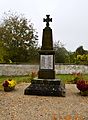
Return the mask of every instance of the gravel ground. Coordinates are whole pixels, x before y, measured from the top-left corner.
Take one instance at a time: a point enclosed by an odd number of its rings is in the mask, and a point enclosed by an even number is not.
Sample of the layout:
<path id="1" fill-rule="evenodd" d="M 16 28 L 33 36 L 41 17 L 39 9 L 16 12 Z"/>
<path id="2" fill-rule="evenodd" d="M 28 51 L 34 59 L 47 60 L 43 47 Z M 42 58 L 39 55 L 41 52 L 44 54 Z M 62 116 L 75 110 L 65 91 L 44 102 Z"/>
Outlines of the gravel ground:
<path id="1" fill-rule="evenodd" d="M 8 92 L 0 91 L 0 120 L 88 120 L 88 96 L 86 97 L 81 96 L 78 94 L 79 92 L 74 84 L 66 84 L 66 97 L 62 97 L 40 96 L 24 95 L 24 89 L 30 84 L 28 83 L 21 83 L 16 86 L 16 90 L 11 92 Z"/>

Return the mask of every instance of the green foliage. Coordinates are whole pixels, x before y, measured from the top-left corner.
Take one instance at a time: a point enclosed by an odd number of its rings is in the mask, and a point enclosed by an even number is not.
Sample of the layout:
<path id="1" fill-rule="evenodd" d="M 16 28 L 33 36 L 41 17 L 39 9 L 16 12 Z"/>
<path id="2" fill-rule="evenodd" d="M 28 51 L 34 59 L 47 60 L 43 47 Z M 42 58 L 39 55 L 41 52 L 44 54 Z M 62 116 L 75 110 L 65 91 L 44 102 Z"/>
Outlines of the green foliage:
<path id="1" fill-rule="evenodd" d="M 55 78 L 58 78 L 62 80 L 65 84 L 71 83 L 71 79 L 72 81 L 74 77 L 72 76 L 74 75 L 68 74 L 60 74 L 55 76 L 57 77 Z"/>
<path id="2" fill-rule="evenodd" d="M 5 61 L 8 62 L 9 62 L 10 59 L 13 62 L 28 62 L 29 59 L 27 58 L 30 56 L 28 56 L 30 52 L 30 47 L 34 49 L 33 50 L 37 51 L 36 46 L 37 48 L 37 42 L 38 38 L 37 33 L 33 27 L 33 24 L 24 17 L 21 15 L 11 14 L 9 11 L 9 14 L 6 14 L 5 12 L 5 16 L 3 21 L 1 25 L 0 26 L 0 41 L 3 42 L 3 46 L 7 51 L 8 53 L 6 57 L 5 56 Z"/>
<path id="3" fill-rule="evenodd" d="M 0 63 L 3 63 L 4 61 L 4 59 L 7 53 L 6 49 L 3 47 L 3 43 L 4 42 L 0 41 Z"/>
<path id="4" fill-rule="evenodd" d="M 67 63 L 75 64 L 76 62 L 76 57 L 75 52 L 69 52 L 69 62 Z"/>
<path id="5" fill-rule="evenodd" d="M 78 78 L 82 78 L 84 79 L 88 81 L 88 74 L 86 74 L 84 75 L 83 73 L 82 77 L 81 77 L 81 73 L 80 75 L 77 75 L 76 73 L 74 74 L 62 74 L 56 75 L 56 78 L 60 78 L 65 84 L 72 84 L 76 83 L 77 78 L 79 80 L 77 77 L 78 76 L 80 77 Z"/>
<path id="6" fill-rule="evenodd" d="M 83 49 L 83 46 L 81 46 L 77 48 L 75 52 L 69 52 L 69 63 L 78 64 L 83 64 L 88 65 L 88 51 Z"/>
<path id="7" fill-rule="evenodd" d="M 28 84 L 31 80 L 31 76 L 29 75 L 27 76 L 0 76 L 0 84 L 1 86 L 3 82 L 8 79 L 14 79 L 16 82 L 18 84 L 22 82 L 28 82 Z"/>
<path id="8" fill-rule="evenodd" d="M 17 84 L 23 82 L 31 83 L 29 82 L 31 82 L 31 78 L 33 78 L 37 76 L 37 73 L 34 72 L 26 76 L 0 76 L 0 84 L 2 87 L 2 84 L 5 80 L 10 79 L 14 79 L 15 80 Z M 70 81 L 74 79 L 74 76 L 71 74 L 60 74 L 55 76 L 57 77 L 55 78 L 58 78 L 62 80 L 65 84 L 70 83 L 72 83 Z M 83 78 L 87 80 L 88 82 L 88 75 L 83 75 Z"/>
<path id="9" fill-rule="evenodd" d="M 38 63 L 39 61 L 39 54 L 38 52 L 40 48 L 39 49 L 37 45 L 38 43 L 38 38 L 36 30 L 34 28 L 33 24 L 29 21 L 22 15 L 18 15 L 15 13 L 11 13 L 10 10 L 7 14 L 6 12 L 3 20 L 0 25 L 0 63 Z M 65 48 L 63 44 L 59 41 L 54 44 L 55 56 L 55 62 L 58 63 L 80 64 L 84 64 L 88 65 L 88 51 L 83 49 L 83 46 L 79 46 L 76 50 L 75 52 L 68 52 Z"/>
<path id="10" fill-rule="evenodd" d="M 83 79 L 83 75 L 79 72 L 80 73 L 74 73 L 72 74 L 73 76 L 73 80 L 72 78 L 71 83 L 76 84 L 77 82 L 78 81 Z"/>
<path id="11" fill-rule="evenodd" d="M 84 54 L 82 55 L 77 55 L 77 63 L 80 64 L 87 64 L 88 66 L 88 54 Z"/>
<path id="12" fill-rule="evenodd" d="M 64 63 L 68 64 L 66 63 L 73 64 L 84 64 L 88 65 L 88 51 L 83 49 L 83 46 L 78 47 L 75 52 L 73 52 L 69 51 L 69 52 L 64 48 L 62 42 L 61 44 L 59 40 L 58 43 L 57 41 L 54 45 L 55 55 L 55 62 L 58 63 Z"/>
<path id="13" fill-rule="evenodd" d="M 85 49 L 84 51 L 83 46 L 81 46 L 76 49 L 76 54 L 79 55 L 83 55 L 85 53 Z"/>
<path id="14" fill-rule="evenodd" d="M 88 90 L 86 91 L 80 91 L 80 94 L 83 96 L 88 96 Z"/>
<path id="15" fill-rule="evenodd" d="M 58 42 L 54 44 L 55 56 L 55 62 L 58 63 L 65 63 L 69 61 L 68 57 L 69 59 L 68 52 L 58 40 Z"/>
<path id="16" fill-rule="evenodd" d="M 39 63 L 39 53 L 38 52 L 40 48 L 35 47 L 31 46 L 29 49 L 27 60 L 28 61 L 33 64 L 35 63 Z"/>
<path id="17" fill-rule="evenodd" d="M 76 63 L 79 64 L 84 64 L 88 65 L 88 51 L 83 49 L 83 46 L 81 46 L 77 48 L 75 53 L 76 55 Z"/>

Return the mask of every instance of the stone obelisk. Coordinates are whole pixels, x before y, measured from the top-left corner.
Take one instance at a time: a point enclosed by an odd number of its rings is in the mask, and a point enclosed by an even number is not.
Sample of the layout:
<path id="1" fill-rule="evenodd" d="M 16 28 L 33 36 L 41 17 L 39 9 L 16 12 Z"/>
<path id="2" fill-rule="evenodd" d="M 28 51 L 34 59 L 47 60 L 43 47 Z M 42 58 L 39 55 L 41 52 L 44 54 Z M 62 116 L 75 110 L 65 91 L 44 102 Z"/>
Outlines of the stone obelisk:
<path id="1" fill-rule="evenodd" d="M 27 95 L 36 95 L 51 96 L 65 96 L 65 85 L 63 84 L 62 83 L 60 79 L 55 79 L 55 60 L 54 62 L 55 58 L 54 59 L 55 55 L 55 51 L 53 49 L 53 41 L 52 30 L 49 26 L 49 22 L 52 22 L 52 18 L 50 18 L 50 15 L 46 15 L 46 20 L 44 17 L 43 22 L 46 22 L 46 26 L 43 30 L 42 41 L 42 46 L 40 52 L 39 50 L 40 62 L 38 74 L 38 78 L 35 78 L 35 79 L 31 81 L 31 85 L 28 86 L 25 90 L 24 94 Z"/>

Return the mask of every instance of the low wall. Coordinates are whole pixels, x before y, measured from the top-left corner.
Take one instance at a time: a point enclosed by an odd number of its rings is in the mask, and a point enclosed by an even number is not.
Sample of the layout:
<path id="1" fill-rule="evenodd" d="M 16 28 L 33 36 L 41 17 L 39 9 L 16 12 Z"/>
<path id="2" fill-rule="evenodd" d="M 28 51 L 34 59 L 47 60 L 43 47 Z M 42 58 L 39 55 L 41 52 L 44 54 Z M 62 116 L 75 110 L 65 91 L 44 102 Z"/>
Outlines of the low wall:
<path id="1" fill-rule="evenodd" d="M 57 64 L 59 65 L 55 65 L 56 74 L 71 74 L 75 72 L 75 73 L 79 73 L 79 72 L 84 74 L 88 74 L 88 66 L 86 65 L 61 65 Z"/>
<path id="2" fill-rule="evenodd" d="M 39 66 L 37 65 L 19 65 L 5 64 L 0 64 L 0 76 L 5 75 L 5 76 L 9 76 L 13 75 L 14 76 L 23 75 L 27 75 L 34 71 L 38 71 Z"/>
<path id="3" fill-rule="evenodd" d="M 39 65 L 25 65 L 21 64 L 23 65 L 19 65 L 5 64 L 0 64 L 0 76 L 5 75 L 5 76 L 9 76 L 13 75 L 14 76 L 23 75 L 27 75 L 34 71 L 38 71 L 39 69 Z M 56 66 L 55 64 L 55 68 L 56 74 L 72 74 L 74 72 L 78 73 L 79 72 L 86 74 L 88 74 L 88 66 L 84 65 L 61 65 L 57 64 Z"/>

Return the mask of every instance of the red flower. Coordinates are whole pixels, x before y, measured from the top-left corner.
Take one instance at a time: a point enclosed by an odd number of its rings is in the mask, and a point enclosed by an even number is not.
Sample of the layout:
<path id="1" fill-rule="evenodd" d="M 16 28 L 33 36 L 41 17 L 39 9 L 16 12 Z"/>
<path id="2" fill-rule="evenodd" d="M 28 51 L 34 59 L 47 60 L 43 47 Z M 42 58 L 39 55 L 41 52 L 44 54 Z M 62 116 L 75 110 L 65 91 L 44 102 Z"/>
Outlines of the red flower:
<path id="1" fill-rule="evenodd" d="M 8 81 L 5 81 L 3 84 L 4 87 L 8 87 L 9 83 Z"/>
<path id="2" fill-rule="evenodd" d="M 87 91 L 88 89 L 88 83 L 87 85 L 88 82 L 84 80 L 81 80 L 77 81 L 77 88 L 81 91 Z"/>

